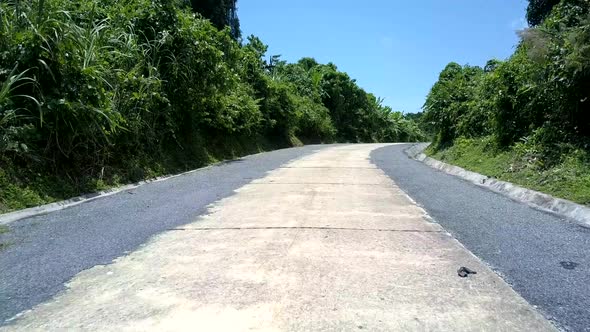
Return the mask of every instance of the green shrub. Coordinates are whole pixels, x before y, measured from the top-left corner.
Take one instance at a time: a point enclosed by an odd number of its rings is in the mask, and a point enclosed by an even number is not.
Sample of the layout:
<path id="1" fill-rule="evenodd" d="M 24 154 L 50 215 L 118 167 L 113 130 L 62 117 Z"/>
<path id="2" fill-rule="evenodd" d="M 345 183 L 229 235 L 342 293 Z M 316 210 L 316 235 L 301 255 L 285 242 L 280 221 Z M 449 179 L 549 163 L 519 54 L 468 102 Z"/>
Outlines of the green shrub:
<path id="1" fill-rule="evenodd" d="M 549 6 L 538 19 L 539 25 L 521 32 L 522 40 L 515 52 L 506 62 L 490 61 L 483 70 L 451 63 L 441 73 L 439 79 L 426 99 L 424 119 L 435 129 L 435 146 L 442 148 L 451 145 L 459 137 L 475 138 L 489 135 L 493 136 L 499 148 L 508 149 L 522 141 L 533 139 L 540 148 L 545 162 L 560 161 L 560 154 L 570 152 L 562 150 L 564 145 L 589 151 L 590 144 L 590 0 L 565 0 L 554 6 Z M 540 5 L 531 3 L 531 8 Z"/>
<path id="2" fill-rule="evenodd" d="M 0 167 L 9 171 L 5 183 L 17 183 L 3 189 L 0 199 L 12 197 L 0 210 L 17 208 L 188 168 L 201 166 L 212 161 L 259 149 L 259 140 L 267 147 L 283 146 L 289 142 L 330 142 L 334 141 L 369 142 L 419 139 L 423 137 L 418 126 L 381 104 L 381 100 L 361 89 L 354 80 L 331 64 L 323 65 L 308 57 L 290 65 L 275 55 L 266 60 L 267 46 L 252 35 L 244 45 L 238 41 L 237 21 L 212 25 L 210 19 L 194 13 L 187 2 L 178 0 L 82 1 L 56 0 L 0 1 L 0 154 Z M 228 6 L 212 11 L 217 15 L 227 12 Z"/>

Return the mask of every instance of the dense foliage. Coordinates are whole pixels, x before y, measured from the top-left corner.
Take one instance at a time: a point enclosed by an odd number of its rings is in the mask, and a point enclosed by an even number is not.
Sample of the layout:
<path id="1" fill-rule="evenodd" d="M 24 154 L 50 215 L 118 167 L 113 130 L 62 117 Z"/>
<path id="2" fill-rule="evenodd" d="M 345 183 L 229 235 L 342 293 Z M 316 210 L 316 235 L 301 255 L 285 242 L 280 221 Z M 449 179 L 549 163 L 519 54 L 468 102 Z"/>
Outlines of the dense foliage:
<path id="1" fill-rule="evenodd" d="M 514 54 L 505 61 L 491 60 L 482 68 L 451 63 L 442 72 L 427 98 L 420 121 L 434 133 L 435 139 L 428 152 L 436 158 L 494 177 L 590 206 L 590 0 L 563 0 L 556 5 L 552 1 L 530 0 L 529 17 L 532 27 L 521 32 L 521 40 Z"/>
<path id="2" fill-rule="evenodd" d="M 552 8 L 560 2 L 560 0 L 530 0 L 527 9 L 526 17 L 528 22 L 531 26 L 535 26 L 543 22 L 543 21 L 551 12 Z"/>
<path id="3" fill-rule="evenodd" d="M 506 61 L 491 60 L 484 68 L 449 64 L 441 73 L 438 81 L 433 87 L 426 100 L 424 120 L 435 128 L 436 136 L 435 142 L 438 147 L 448 146 L 458 137 L 468 138 L 490 136 L 495 147 L 505 149 L 518 144 L 527 144 L 534 159 L 544 163 L 557 162 L 562 154 L 575 149 L 590 150 L 590 0 L 562 0 L 540 25 L 521 31 L 522 41 L 513 55 Z M 547 2 L 531 1 L 531 6 Z"/>
<path id="4" fill-rule="evenodd" d="M 223 29 L 225 27 L 229 27 L 232 34 L 236 39 L 240 37 L 240 27 L 239 20 L 237 16 L 237 0 L 191 0 L 190 2 L 193 10 L 211 21 L 212 24 L 219 29 Z"/>
<path id="5" fill-rule="evenodd" d="M 124 1 L 17 0 L 0 2 L 0 190 L 0 210 L 6 207 L 7 194 L 43 182 L 32 190 L 38 193 L 55 189 L 55 184 L 45 184 L 48 174 L 63 182 L 63 188 L 73 188 L 58 197 L 101 187 L 97 183 L 117 183 L 201 165 L 208 161 L 212 153 L 234 143 L 269 141 L 278 146 L 299 140 L 306 142 L 369 142 L 417 140 L 422 136 L 414 122 L 382 105 L 379 99 L 360 88 L 355 81 L 332 64 L 319 64 L 309 57 L 295 63 L 286 63 L 275 56 L 267 60 L 266 46 L 254 35 L 242 43 L 236 32 L 235 1 L 134 0 Z"/>

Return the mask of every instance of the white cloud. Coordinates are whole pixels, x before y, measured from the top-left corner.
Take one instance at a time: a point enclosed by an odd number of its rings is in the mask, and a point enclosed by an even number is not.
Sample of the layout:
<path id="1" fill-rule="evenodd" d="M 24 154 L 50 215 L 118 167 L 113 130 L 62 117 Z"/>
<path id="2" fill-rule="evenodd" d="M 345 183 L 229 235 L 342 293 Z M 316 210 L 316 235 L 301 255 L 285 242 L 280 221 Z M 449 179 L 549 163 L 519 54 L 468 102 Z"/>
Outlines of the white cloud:
<path id="1" fill-rule="evenodd" d="M 517 31 L 525 29 L 529 26 L 528 25 L 527 21 L 523 18 L 513 20 L 510 24 L 510 28 L 513 30 Z"/>

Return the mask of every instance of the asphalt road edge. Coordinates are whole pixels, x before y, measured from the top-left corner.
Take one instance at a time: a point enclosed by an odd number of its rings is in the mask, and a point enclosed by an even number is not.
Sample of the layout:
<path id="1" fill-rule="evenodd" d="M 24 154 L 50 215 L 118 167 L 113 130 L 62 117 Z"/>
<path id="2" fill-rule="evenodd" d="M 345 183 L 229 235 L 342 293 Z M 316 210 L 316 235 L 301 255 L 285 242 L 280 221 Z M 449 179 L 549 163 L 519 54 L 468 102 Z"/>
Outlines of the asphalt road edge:
<path id="1" fill-rule="evenodd" d="M 535 208 L 558 215 L 574 222 L 586 228 L 590 228 L 590 208 L 573 202 L 519 186 L 509 182 L 502 181 L 452 165 L 443 162 L 426 156 L 423 152 L 431 143 L 418 143 L 404 150 L 407 156 L 442 172 L 455 176 L 479 186 L 490 190 L 508 197 L 513 200 L 523 203 Z"/>
<path id="2" fill-rule="evenodd" d="M 104 190 L 75 197 L 65 200 L 10 212 L 4 214 L 0 214 L 0 225 L 5 225 L 20 220 L 46 214 L 71 207 L 97 199 L 106 197 L 123 192 L 135 189 L 146 184 L 163 181 L 197 172 L 229 162 L 246 157 L 262 154 L 271 151 L 264 151 L 258 153 L 252 154 L 231 160 L 226 160 L 188 171 L 176 174 L 162 176 Z"/>
<path id="3" fill-rule="evenodd" d="M 107 197 L 122 192 L 134 189 L 146 184 L 162 181 L 173 178 L 192 173 L 204 169 L 202 168 L 169 176 L 164 176 L 138 182 L 113 188 L 97 192 L 75 197 L 65 200 L 24 209 L 6 213 L 4 214 L 0 214 L 0 225 L 5 225 L 23 219 L 58 211 L 97 199 Z M 205 167 L 205 168 L 213 166 L 213 165 Z"/>

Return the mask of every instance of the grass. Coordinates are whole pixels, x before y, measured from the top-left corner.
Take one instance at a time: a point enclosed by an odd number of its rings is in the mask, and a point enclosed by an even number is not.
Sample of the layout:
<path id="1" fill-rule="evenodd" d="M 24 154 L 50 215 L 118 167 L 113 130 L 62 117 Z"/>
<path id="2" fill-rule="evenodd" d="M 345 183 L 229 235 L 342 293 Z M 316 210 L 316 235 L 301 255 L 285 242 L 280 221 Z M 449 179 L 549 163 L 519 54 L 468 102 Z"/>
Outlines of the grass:
<path id="1" fill-rule="evenodd" d="M 436 159 L 488 176 L 520 185 L 520 186 L 542 192 L 581 204 L 590 206 L 590 153 L 577 149 L 569 149 L 554 160 L 546 160 L 537 153 L 537 149 L 522 142 L 509 149 L 502 151 L 495 148 L 490 137 L 475 139 L 459 139 L 450 147 L 438 150 L 431 147 L 427 149 L 426 154 Z"/>
<path id="2" fill-rule="evenodd" d="M 270 139 L 262 137 L 248 138 L 231 138 L 226 137 L 217 139 L 207 139 L 207 148 L 200 144 L 195 144 L 193 151 L 184 151 L 168 152 L 164 155 L 158 156 L 131 156 L 121 165 L 114 167 L 108 167 L 106 172 L 100 176 L 73 176 L 61 174 L 51 174 L 46 171 L 35 171 L 12 166 L 9 162 L 0 160 L 0 214 L 59 201 L 74 197 L 152 178 L 173 174 L 206 166 L 221 161 L 234 159 L 247 155 L 297 145 L 297 141 L 292 138 L 288 141 L 284 139 Z"/>

